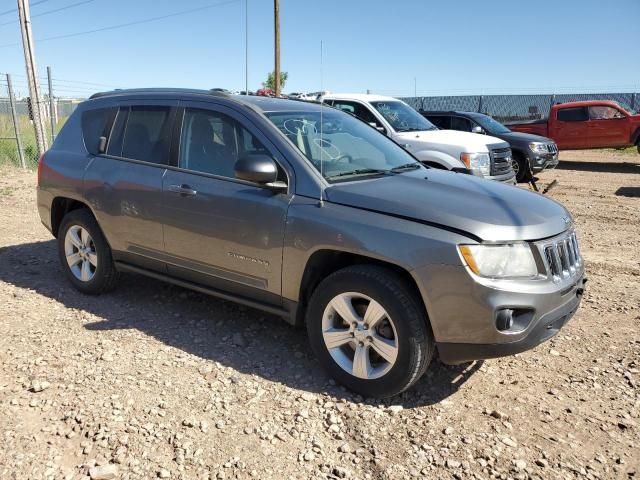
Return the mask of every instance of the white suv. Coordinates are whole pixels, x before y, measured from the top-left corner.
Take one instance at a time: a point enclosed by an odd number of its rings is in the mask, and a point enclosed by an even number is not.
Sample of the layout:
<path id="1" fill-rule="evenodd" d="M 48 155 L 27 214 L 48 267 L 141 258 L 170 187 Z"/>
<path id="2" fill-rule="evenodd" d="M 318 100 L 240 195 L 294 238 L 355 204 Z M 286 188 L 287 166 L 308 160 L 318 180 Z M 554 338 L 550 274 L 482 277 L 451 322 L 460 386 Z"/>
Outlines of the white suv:
<path id="1" fill-rule="evenodd" d="M 368 94 L 327 94 L 322 98 L 325 103 L 355 116 L 364 121 L 388 136 L 412 154 L 423 163 L 433 167 L 474 174 L 489 179 L 511 184 L 515 184 L 515 175 L 511 166 L 511 152 L 509 144 L 500 139 L 489 136 L 479 136 L 472 133 L 439 129 L 407 104 L 395 98 Z"/>

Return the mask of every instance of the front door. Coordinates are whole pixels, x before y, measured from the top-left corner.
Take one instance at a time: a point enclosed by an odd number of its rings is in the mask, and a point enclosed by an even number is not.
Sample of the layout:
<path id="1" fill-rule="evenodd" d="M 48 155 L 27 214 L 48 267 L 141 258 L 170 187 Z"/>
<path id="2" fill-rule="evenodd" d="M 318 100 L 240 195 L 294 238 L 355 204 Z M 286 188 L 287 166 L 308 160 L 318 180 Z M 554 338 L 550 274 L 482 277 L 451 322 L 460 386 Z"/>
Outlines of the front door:
<path id="1" fill-rule="evenodd" d="M 603 106 L 589 106 L 589 113 L 590 118 L 589 125 L 589 131 L 590 143 L 592 147 L 613 147 L 626 145 L 629 141 L 630 136 L 629 131 L 627 117 L 619 110 L 610 106 Z"/>
<path id="2" fill-rule="evenodd" d="M 264 136 L 241 115 L 226 107 L 206 104 L 189 103 L 178 113 L 182 128 L 174 134 L 180 138 L 179 151 L 175 152 L 177 165 L 168 169 L 163 179 L 164 241 L 169 274 L 241 296 L 246 296 L 274 304 L 281 303 L 281 273 L 284 230 L 288 206 L 291 199 L 289 195 L 235 179 L 234 162 L 246 155 L 258 153 L 268 154 L 277 159 Z M 284 168 L 281 173 L 282 180 L 288 181 Z"/>

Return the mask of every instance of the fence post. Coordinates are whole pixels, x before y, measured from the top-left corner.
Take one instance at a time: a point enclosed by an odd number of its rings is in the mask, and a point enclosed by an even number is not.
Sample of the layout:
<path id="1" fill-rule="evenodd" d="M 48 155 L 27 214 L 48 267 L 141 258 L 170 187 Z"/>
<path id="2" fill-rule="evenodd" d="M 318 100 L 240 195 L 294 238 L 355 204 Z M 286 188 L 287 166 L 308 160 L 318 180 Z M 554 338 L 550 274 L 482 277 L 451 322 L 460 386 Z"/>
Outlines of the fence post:
<path id="1" fill-rule="evenodd" d="M 480 95 L 479 98 L 478 109 L 478 113 L 482 113 L 483 101 L 483 95 Z"/>
<path id="2" fill-rule="evenodd" d="M 6 79 L 8 87 L 8 92 L 11 111 L 12 118 L 16 140 L 17 148 L 21 166 L 24 170 L 26 167 L 26 165 L 19 132 L 19 128 L 15 104 L 15 99 L 14 97 L 10 74 L 6 74 Z"/>
<path id="3" fill-rule="evenodd" d="M 631 107 L 635 112 L 636 97 L 636 93 L 634 93 L 632 94 L 631 103 Z"/>
<path id="4" fill-rule="evenodd" d="M 50 116 L 51 132 L 51 142 L 55 141 L 55 126 L 57 122 L 57 115 L 55 109 L 54 99 L 53 96 L 52 81 L 51 70 L 50 66 L 47 66 L 48 87 L 49 103 Z"/>

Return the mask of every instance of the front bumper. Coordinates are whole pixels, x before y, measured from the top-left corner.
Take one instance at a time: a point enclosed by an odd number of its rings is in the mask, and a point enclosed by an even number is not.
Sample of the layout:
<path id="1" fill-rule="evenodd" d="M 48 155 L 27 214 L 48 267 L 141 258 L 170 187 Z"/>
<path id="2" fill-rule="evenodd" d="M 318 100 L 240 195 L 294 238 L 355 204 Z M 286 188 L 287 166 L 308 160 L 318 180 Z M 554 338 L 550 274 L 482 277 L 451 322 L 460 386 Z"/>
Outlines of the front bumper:
<path id="1" fill-rule="evenodd" d="M 484 178 L 488 180 L 497 181 L 505 184 L 512 185 L 516 185 L 516 177 L 514 172 L 510 171 L 509 173 L 503 175 L 489 176 L 485 176 Z"/>
<path id="2" fill-rule="evenodd" d="M 549 169 L 553 169 L 558 165 L 559 161 L 559 157 L 558 153 L 552 154 L 537 154 L 529 153 L 529 162 L 531 169 L 533 173 L 538 173 L 544 170 Z"/>
<path id="3" fill-rule="evenodd" d="M 560 330 L 573 316 L 580 305 L 586 279 L 582 276 L 571 289 L 566 302 L 554 310 L 540 317 L 526 336 L 513 342 L 505 343 L 489 343 L 485 344 L 463 343 L 437 343 L 438 352 L 442 362 L 448 364 L 457 364 L 477 360 L 494 358 L 516 354 L 533 348 L 555 336 Z"/>

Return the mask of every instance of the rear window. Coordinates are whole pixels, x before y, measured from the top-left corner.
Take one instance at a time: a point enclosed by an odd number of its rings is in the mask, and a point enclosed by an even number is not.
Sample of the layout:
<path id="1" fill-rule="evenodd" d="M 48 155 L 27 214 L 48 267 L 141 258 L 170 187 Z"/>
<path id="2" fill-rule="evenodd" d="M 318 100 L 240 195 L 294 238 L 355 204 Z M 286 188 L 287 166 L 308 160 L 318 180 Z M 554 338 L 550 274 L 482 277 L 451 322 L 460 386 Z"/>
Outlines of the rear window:
<path id="1" fill-rule="evenodd" d="M 115 108 L 101 108 L 97 109 L 88 110 L 82 113 L 82 129 L 84 142 L 87 149 L 91 154 L 96 155 L 99 153 L 98 148 L 101 136 L 107 136 L 115 115 Z"/>
<path id="2" fill-rule="evenodd" d="M 588 111 L 586 107 L 574 107 L 570 108 L 559 109 L 557 113 L 557 119 L 560 121 L 571 122 L 584 121 L 588 120 Z"/>
<path id="3" fill-rule="evenodd" d="M 133 106 L 130 110 L 124 133 L 121 157 L 162 164 L 167 163 L 170 141 L 170 107 L 145 106 Z"/>

